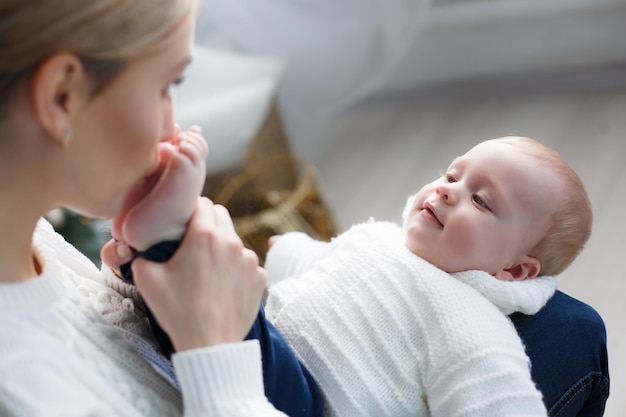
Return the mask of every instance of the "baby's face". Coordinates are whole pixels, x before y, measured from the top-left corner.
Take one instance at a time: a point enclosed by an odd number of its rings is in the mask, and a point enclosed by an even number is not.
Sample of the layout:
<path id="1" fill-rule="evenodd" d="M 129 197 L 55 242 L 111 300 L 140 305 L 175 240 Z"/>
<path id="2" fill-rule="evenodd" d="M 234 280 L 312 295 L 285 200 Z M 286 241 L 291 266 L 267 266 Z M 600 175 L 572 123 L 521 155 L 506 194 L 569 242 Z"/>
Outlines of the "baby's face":
<path id="1" fill-rule="evenodd" d="M 483 270 L 492 274 L 513 265 L 533 248 L 548 229 L 550 216 L 560 195 L 560 185 L 558 180 L 534 158 L 520 152 L 509 144 L 489 141 L 479 144 L 452 162 L 444 175 L 423 187 L 409 204 L 404 224 L 407 246 L 412 252 L 448 272 L 456 272 L 466 270 Z"/>

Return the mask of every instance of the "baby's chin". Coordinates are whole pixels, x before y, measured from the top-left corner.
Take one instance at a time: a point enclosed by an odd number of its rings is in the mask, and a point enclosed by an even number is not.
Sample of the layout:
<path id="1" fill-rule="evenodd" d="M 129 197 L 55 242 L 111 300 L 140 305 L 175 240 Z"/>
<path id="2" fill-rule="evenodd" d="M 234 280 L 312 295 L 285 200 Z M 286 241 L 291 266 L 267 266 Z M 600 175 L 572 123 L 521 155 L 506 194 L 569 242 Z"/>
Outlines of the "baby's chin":
<path id="1" fill-rule="evenodd" d="M 405 240 L 405 245 L 410 252 L 416 256 L 428 262 L 441 269 L 442 269 L 432 258 L 429 254 L 417 245 L 410 239 L 407 236 Z"/>
<path id="2" fill-rule="evenodd" d="M 416 245 L 408 239 L 404 242 L 407 248 L 410 252 L 441 270 L 448 272 L 448 273 L 459 272 L 459 265 L 453 265 L 440 257 L 432 254 Z"/>

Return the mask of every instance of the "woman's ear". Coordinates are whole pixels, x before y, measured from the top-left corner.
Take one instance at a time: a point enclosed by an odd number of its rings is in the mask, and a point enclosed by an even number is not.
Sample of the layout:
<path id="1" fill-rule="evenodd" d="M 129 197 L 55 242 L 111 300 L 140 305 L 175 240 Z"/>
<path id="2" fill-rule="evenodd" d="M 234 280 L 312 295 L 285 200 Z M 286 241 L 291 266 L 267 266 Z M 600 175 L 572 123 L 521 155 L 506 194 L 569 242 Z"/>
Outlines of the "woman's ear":
<path id="1" fill-rule="evenodd" d="M 37 69 L 33 75 L 30 92 L 33 106 L 34 115 L 50 138 L 61 148 L 67 148 L 72 136 L 71 111 L 73 103 L 78 98 L 81 91 L 80 87 L 84 87 L 86 79 L 80 59 L 74 54 L 64 52 L 55 54 L 46 59 Z"/>
<path id="2" fill-rule="evenodd" d="M 535 278 L 539 273 L 541 269 L 541 264 L 538 259 L 529 255 L 525 255 L 509 268 L 505 268 L 492 275 L 498 279 L 504 281 L 515 281 Z"/>

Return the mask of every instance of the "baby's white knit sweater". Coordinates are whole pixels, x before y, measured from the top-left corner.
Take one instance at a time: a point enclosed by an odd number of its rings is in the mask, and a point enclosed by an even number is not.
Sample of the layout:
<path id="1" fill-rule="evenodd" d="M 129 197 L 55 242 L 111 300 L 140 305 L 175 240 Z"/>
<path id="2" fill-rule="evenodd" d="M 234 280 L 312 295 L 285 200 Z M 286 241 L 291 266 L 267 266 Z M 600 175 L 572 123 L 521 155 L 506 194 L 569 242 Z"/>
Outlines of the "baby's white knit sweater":
<path id="1" fill-rule="evenodd" d="M 285 416 L 270 405 L 264 395 L 259 342 L 252 341 L 181 352 L 173 356 L 177 379 L 183 392 L 178 390 L 176 381 L 171 376 L 173 369 L 170 363 L 158 352 L 134 287 L 126 285 L 108 270 L 100 271 L 43 220 L 38 224 L 34 239 L 34 247 L 44 272 L 37 278 L 21 283 L 0 284 L 0 416 L 4 417 L 167 416 Z"/>
<path id="2" fill-rule="evenodd" d="M 502 282 L 483 272 L 471 271 L 450 275 L 412 254 L 406 247 L 401 229 L 395 223 L 371 222 L 355 226 L 329 243 L 315 241 L 300 233 L 285 234 L 269 251 L 265 266 L 271 282 L 280 281 L 270 287 L 266 308 L 267 316 L 281 332 L 317 381 L 323 394 L 325 412 L 328 417 L 373 416 L 501 417 L 506 416 L 543 416 L 547 414 L 539 392 L 531 380 L 528 357 L 512 324 L 506 315 L 516 310 L 531 314 L 538 311 L 554 293 L 556 286 L 554 278 L 543 277 L 521 282 Z"/>

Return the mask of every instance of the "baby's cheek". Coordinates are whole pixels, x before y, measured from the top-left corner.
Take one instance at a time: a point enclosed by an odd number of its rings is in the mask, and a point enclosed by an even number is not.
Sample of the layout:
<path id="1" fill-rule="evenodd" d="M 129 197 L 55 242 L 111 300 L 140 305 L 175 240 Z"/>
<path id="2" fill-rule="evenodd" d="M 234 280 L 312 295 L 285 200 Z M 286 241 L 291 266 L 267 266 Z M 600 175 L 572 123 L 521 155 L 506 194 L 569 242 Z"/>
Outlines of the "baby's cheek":
<path id="1" fill-rule="evenodd" d="M 456 264 L 459 264 L 461 270 L 470 269 L 483 269 L 490 258 L 497 255 L 492 250 L 490 243 L 483 237 L 470 227 L 465 229 L 458 230 L 458 234 L 450 241 L 450 248 L 449 255 L 454 259 Z"/>

